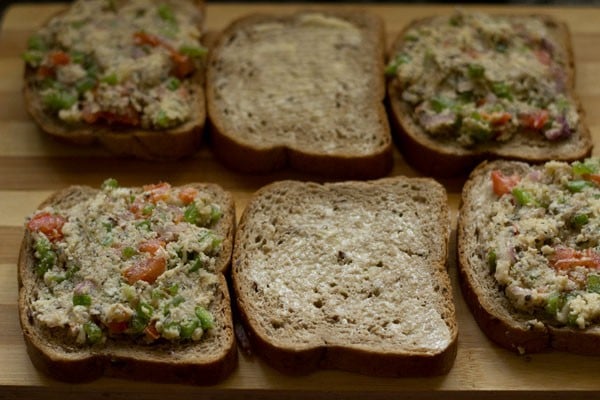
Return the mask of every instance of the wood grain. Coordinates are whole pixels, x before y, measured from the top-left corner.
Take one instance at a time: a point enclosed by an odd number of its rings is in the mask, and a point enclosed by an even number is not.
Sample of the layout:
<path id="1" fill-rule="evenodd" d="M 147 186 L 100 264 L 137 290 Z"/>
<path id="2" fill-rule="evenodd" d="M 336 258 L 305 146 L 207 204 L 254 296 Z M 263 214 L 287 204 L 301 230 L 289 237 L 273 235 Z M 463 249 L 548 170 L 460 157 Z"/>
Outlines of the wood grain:
<path id="1" fill-rule="evenodd" d="M 23 64 L 20 58 L 28 35 L 52 14 L 64 8 L 59 4 L 44 5 L 14 5 L 6 11 L 0 35 L 0 210 L 0 361 L 0 397 L 21 398 L 136 398 L 162 399 L 166 396 L 175 397 L 244 398 L 254 396 L 264 398 L 398 398 L 415 399 L 434 398 L 500 399 L 509 394 L 514 397 L 525 396 L 532 399 L 587 398 L 600 389 L 597 372 L 600 368 L 600 359 L 553 352 L 528 356 L 518 356 L 492 345 L 476 326 L 458 290 L 455 261 L 451 260 L 450 265 L 460 329 L 458 353 L 454 368 L 447 376 L 427 379 L 381 379 L 334 371 L 322 371 L 303 377 L 289 377 L 276 372 L 257 359 L 241 356 L 239 367 L 230 378 L 216 386 L 206 388 L 133 382 L 109 379 L 73 386 L 50 380 L 38 373 L 28 360 L 18 323 L 16 304 L 17 293 L 16 262 L 25 217 L 52 191 L 73 184 L 99 185 L 109 175 L 126 185 L 137 185 L 162 179 L 177 184 L 195 181 L 214 181 L 235 194 L 238 216 L 255 190 L 272 181 L 282 179 L 314 179 L 291 171 L 259 176 L 241 176 L 222 167 L 205 147 L 190 159 L 168 163 L 155 163 L 110 157 L 103 149 L 75 147 L 56 142 L 41 134 L 24 111 L 21 93 Z M 595 142 L 600 139 L 600 87 L 597 83 L 600 75 L 600 9 L 592 8 L 478 6 L 481 10 L 505 13 L 547 13 L 565 20 L 571 28 L 577 67 L 577 89 L 581 96 Z M 394 5 L 335 5 L 339 7 L 362 8 L 382 16 L 387 26 L 388 42 L 411 19 L 429 15 L 452 12 L 452 6 Z M 299 4 L 208 4 L 206 29 L 216 31 L 238 17 L 251 12 L 286 12 L 304 7 Z M 455 220 L 463 178 L 441 180 L 448 190 L 451 209 Z M 396 150 L 392 175 L 418 176 Z M 324 5 L 309 5 L 316 9 Z"/>

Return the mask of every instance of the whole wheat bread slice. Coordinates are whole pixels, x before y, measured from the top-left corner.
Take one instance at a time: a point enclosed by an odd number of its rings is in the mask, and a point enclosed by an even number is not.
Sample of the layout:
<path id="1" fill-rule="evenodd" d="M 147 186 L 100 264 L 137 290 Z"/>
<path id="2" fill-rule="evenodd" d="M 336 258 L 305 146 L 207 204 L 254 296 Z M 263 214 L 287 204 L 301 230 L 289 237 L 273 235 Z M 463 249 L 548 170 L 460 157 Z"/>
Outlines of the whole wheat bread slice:
<path id="1" fill-rule="evenodd" d="M 287 164 L 294 169 L 320 175 L 363 178 L 383 176 L 392 166 L 391 138 L 383 101 L 385 90 L 383 71 L 384 34 L 382 22 L 374 16 L 356 11 L 306 11 L 286 16 L 250 15 L 237 20 L 222 32 L 209 56 L 207 71 L 207 108 L 212 127 L 213 152 L 229 167 L 248 173 L 258 173 L 281 169 Z"/>
<path id="2" fill-rule="evenodd" d="M 206 118 L 206 111 L 204 87 L 205 73 L 203 65 L 187 78 L 190 82 L 192 88 L 189 101 L 193 110 L 192 116 L 188 121 L 171 128 L 158 130 L 119 125 L 111 125 L 104 123 L 67 123 L 46 110 L 39 92 L 33 80 L 37 71 L 26 63 L 25 67 L 23 92 L 26 109 L 40 129 L 60 141 L 77 145 L 87 146 L 99 143 L 113 154 L 121 156 L 132 156 L 143 159 L 154 160 L 172 160 L 193 154 L 200 146 Z M 200 0 L 186 0 L 196 5 L 199 11 L 197 23 L 199 28 L 203 27 L 204 11 L 204 2 Z M 148 7 L 161 3 L 149 0 Z M 63 12 L 54 17 L 60 17 Z M 171 2 L 176 6 L 177 2 Z"/>
<path id="3" fill-rule="evenodd" d="M 449 232 L 449 219 L 446 194 L 442 186 L 431 179 L 395 177 L 376 181 L 321 184 L 292 181 L 276 182 L 259 190 L 244 211 L 236 237 L 232 267 L 233 286 L 241 316 L 253 347 L 269 364 L 286 373 L 302 375 L 318 368 L 343 370 L 378 376 L 407 376 L 444 374 L 451 368 L 456 355 L 457 327 L 450 283 L 445 264 Z"/>
<path id="4" fill-rule="evenodd" d="M 567 88 L 566 92 L 573 100 L 577 106 L 580 122 L 577 129 L 570 138 L 564 140 L 550 141 L 541 136 L 516 134 L 507 142 L 499 142 L 483 143 L 471 148 L 462 147 L 455 140 L 447 138 L 434 138 L 425 131 L 413 117 L 413 108 L 401 98 L 402 90 L 396 77 L 388 81 L 388 94 L 390 118 L 394 133 L 398 140 L 401 152 L 410 164 L 426 174 L 437 176 L 451 176 L 468 173 L 482 160 L 505 159 L 536 163 L 540 163 L 551 160 L 572 161 L 584 158 L 590 155 L 592 150 L 592 142 L 590 133 L 585 121 L 585 113 L 574 91 L 575 81 L 575 64 L 569 28 L 565 23 L 545 15 L 533 15 L 529 18 L 540 19 L 551 30 L 553 38 L 560 47 L 567 59 L 565 70 Z M 412 21 L 397 37 L 390 50 L 390 59 L 394 58 L 406 40 L 405 33 L 411 29 L 431 24 L 435 17 L 431 17 Z"/>
<path id="5" fill-rule="evenodd" d="M 228 376 L 237 365 L 237 350 L 234 335 L 229 292 L 224 275 L 229 268 L 235 227 L 234 203 L 231 195 L 216 185 L 195 183 L 187 186 L 209 194 L 211 200 L 220 206 L 223 213 L 222 217 L 212 229 L 224 239 L 215 264 L 215 271 L 218 275 L 218 287 L 208 309 L 214 319 L 214 328 L 199 341 L 157 341 L 149 344 L 125 337 L 109 337 L 102 346 L 78 346 L 60 329 L 48 328 L 37 322 L 32 313 L 32 303 L 43 280 L 35 271 L 35 264 L 32 234 L 26 229 L 21 247 L 18 265 L 19 295 L 18 306 L 21 326 L 30 359 L 37 368 L 55 379 L 71 382 L 80 382 L 96 379 L 104 375 L 130 379 L 195 384 L 214 384 Z M 85 186 L 73 186 L 54 193 L 40 205 L 39 210 L 50 205 L 56 210 L 66 210 L 96 195 L 98 190 Z"/>
<path id="6" fill-rule="evenodd" d="M 484 243 L 479 239 L 490 217 L 490 206 L 496 199 L 492 190 L 490 174 L 494 170 L 498 170 L 508 177 L 514 174 L 522 176 L 539 168 L 522 162 L 498 160 L 491 162 L 485 162 L 478 166 L 471 174 L 463 189 L 458 226 L 458 244 L 457 248 L 460 274 L 460 283 L 463 295 L 476 321 L 484 333 L 493 341 L 501 346 L 521 354 L 538 352 L 553 349 L 591 355 L 600 355 L 600 329 L 596 324 L 584 329 L 568 327 L 559 327 L 516 309 L 509 301 L 490 270 L 486 254 L 482 250 Z"/>

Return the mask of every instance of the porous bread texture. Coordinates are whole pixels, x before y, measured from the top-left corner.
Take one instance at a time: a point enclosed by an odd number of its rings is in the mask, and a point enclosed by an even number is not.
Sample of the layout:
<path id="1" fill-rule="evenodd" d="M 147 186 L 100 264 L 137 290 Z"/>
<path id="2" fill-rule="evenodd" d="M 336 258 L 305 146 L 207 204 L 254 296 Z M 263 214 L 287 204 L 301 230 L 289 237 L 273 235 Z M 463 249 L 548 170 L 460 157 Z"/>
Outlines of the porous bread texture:
<path id="1" fill-rule="evenodd" d="M 383 101 L 385 90 L 383 75 L 383 30 L 381 21 L 372 15 L 350 11 L 323 12 L 307 11 L 287 16 L 251 15 L 236 21 L 223 32 L 209 58 L 207 76 L 207 99 L 209 116 L 213 125 L 214 147 L 217 155 L 233 168 L 249 172 L 263 172 L 280 168 L 288 162 L 295 169 L 327 175 L 376 177 L 387 173 L 391 165 L 391 138 Z"/>
<path id="2" fill-rule="evenodd" d="M 214 384 L 228 376 L 237 365 L 237 350 L 234 335 L 229 293 L 224 275 L 229 268 L 235 225 L 234 203 L 231 195 L 215 184 L 189 184 L 202 192 L 209 193 L 212 201 L 220 205 L 223 215 L 213 229 L 224 238 L 215 268 L 219 276 L 215 299 L 211 303 L 209 310 L 213 315 L 215 326 L 206 332 L 206 336 L 198 342 L 161 342 L 150 344 L 142 344 L 126 337 L 109 338 L 103 347 L 82 347 L 72 344 L 63 330 L 45 328 L 36 323 L 31 310 L 31 304 L 35 299 L 38 285 L 43 284 L 34 271 L 33 240 L 26 229 L 18 261 L 19 299 L 19 316 L 27 350 L 33 364 L 40 370 L 58 380 L 73 382 L 89 381 L 104 375 L 130 379 L 197 384 Z M 42 203 L 39 208 L 51 205 L 57 209 L 66 209 L 96 194 L 97 190 L 84 186 L 73 186 L 55 193 Z"/>
<path id="3" fill-rule="evenodd" d="M 546 15 L 532 15 L 528 17 L 542 19 L 552 30 L 554 39 L 561 45 L 561 49 L 568 61 L 565 72 L 566 76 L 567 93 L 577 105 L 580 120 L 577 129 L 570 138 L 564 140 L 550 141 L 539 135 L 516 134 L 509 141 L 485 143 L 472 148 L 464 148 L 454 140 L 443 138 L 433 138 L 412 118 L 412 107 L 401 99 L 402 88 L 395 77 L 388 82 L 388 97 L 391 123 L 401 151 L 408 162 L 422 172 L 434 176 L 447 177 L 469 173 L 476 165 L 485 160 L 504 159 L 536 163 L 554 160 L 571 162 L 590 156 L 593 145 L 590 132 L 585 120 L 585 112 L 575 92 L 575 64 L 569 28 L 566 24 Z M 434 16 L 413 21 L 399 34 L 390 51 L 390 59 L 394 57 L 404 40 L 404 33 L 414 27 L 429 24 Z"/>
<path id="4" fill-rule="evenodd" d="M 260 190 L 244 212 L 236 238 L 233 266 L 233 282 L 242 316 L 257 351 L 275 367 L 290 373 L 305 373 L 317 368 L 332 368 L 385 376 L 428 375 L 445 373 L 450 369 L 456 353 L 457 329 L 450 284 L 445 265 L 449 232 L 449 222 L 445 189 L 430 179 L 389 178 L 370 182 L 349 182 L 323 185 L 290 181 L 278 182 Z"/>
<path id="5" fill-rule="evenodd" d="M 205 82 L 205 67 L 203 66 L 190 77 L 193 89 L 190 93 L 190 102 L 195 111 L 190 120 L 182 124 L 166 130 L 147 130 L 136 127 L 129 127 L 104 124 L 68 123 L 55 116 L 50 114 L 45 110 L 42 97 L 34 84 L 35 70 L 25 63 L 23 95 L 26 110 L 40 129 L 59 141 L 74 145 L 85 146 L 100 144 L 111 153 L 118 156 L 131 156 L 142 159 L 151 160 L 174 160 L 191 155 L 197 151 L 201 143 L 206 119 L 206 106 L 204 86 Z M 204 9 L 204 0 L 186 0 L 195 4 L 200 10 L 202 19 L 198 21 L 199 26 L 203 25 Z"/>
<path id="6" fill-rule="evenodd" d="M 516 310 L 507 299 L 502 289 L 490 271 L 480 238 L 492 215 L 491 204 L 495 201 L 490 174 L 495 169 L 509 176 L 515 174 L 523 175 L 538 167 L 521 162 L 499 160 L 480 164 L 471 174 L 463 189 L 457 231 L 460 286 L 464 297 L 476 321 L 484 333 L 493 341 L 503 347 L 521 354 L 539 352 L 553 348 L 559 350 L 591 355 L 600 355 L 600 327 L 593 326 L 584 330 L 566 327 L 554 327 L 525 313 Z"/>

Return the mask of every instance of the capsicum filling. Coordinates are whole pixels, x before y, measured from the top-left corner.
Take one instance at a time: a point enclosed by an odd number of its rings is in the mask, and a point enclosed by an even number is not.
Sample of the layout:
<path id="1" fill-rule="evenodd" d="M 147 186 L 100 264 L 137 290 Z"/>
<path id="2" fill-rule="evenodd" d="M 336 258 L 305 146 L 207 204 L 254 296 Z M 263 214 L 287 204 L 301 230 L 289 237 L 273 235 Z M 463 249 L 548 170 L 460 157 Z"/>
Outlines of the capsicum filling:
<path id="1" fill-rule="evenodd" d="M 403 101 L 410 106 L 413 120 L 432 137 L 444 140 L 454 140 L 465 148 L 492 142 L 505 142 L 517 134 L 527 134 L 553 141 L 568 139 L 577 130 L 579 118 L 577 105 L 568 91 L 568 54 L 552 32 L 555 25 L 540 18 L 516 16 L 496 16 L 458 11 L 453 15 L 434 18 L 431 22 L 408 29 L 403 38 L 403 43 L 387 67 L 386 74 L 397 79 Z"/>
<path id="2" fill-rule="evenodd" d="M 487 244 L 482 257 L 489 265 L 490 271 L 508 299 L 516 309 L 558 326 L 571 326 L 583 329 L 600 321 L 600 186 L 600 159 L 592 158 L 584 161 L 572 163 L 550 162 L 524 175 L 507 175 L 497 170 L 490 173 L 489 184 L 484 190 L 489 190 L 492 202 L 488 211 L 489 222 L 481 231 L 481 242 Z"/>
<path id="3" fill-rule="evenodd" d="M 33 71 L 33 86 L 38 93 L 45 111 L 70 124 L 104 124 L 158 130 L 172 128 L 189 121 L 193 116 L 194 97 L 198 95 L 192 78 L 206 52 L 199 42 L 201 33 L 199 28 L 202 18 L 200 10 L 191 2 L 143 0 L 79 0 L 63 13 L 53 19 L 41 30 L 29 38 L 27 51 L 23 55 L 26 63 Z"/>
<path id="4" fill-rule="evenodd" d="M 38 211 L 28 219 L 26 227 L 31 235 L 34 252 L 34 270 L 41 282 L 31 305 L 35 321 L 45 327 L 66 330 L 75 343 L 80 345 L 103 344 L 108 337 L 125 335 L 147 343 L 159 340 L 200 340 L 214 326 L 213 317 L 209 311 L 219 285 L 215 265 L 223 238 L 213 230 L 223 214 L 220 207 L 212 202 L 208 195 L 192 187 L 172 188 L 167 182 L 136 189 L 119 187 L 115 179 L 108 179 L 98 193 L 68 208 L 50 206 Z"/>

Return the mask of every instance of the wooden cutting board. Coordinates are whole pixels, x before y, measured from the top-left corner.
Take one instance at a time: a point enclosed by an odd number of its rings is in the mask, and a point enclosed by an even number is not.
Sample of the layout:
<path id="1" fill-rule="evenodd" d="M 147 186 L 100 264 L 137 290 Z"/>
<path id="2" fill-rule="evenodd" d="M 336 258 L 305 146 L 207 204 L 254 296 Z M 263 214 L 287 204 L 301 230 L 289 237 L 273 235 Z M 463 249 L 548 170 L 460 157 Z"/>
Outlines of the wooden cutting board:
<path id="1" fill-rule="evenodd" d="M 51 380 L 38 373 L 29 361 L 19 327 L 17 312 L 17 280 L 16 265 L 24 218 L 52 191 L 73 184 L 99 185 L 106 177 L 115 177 L 124 185 L 137 185 L 162 180 L 177 184 L 194 181 L 210 181 L 218 183 L 234 193 L 239 216 L 251 193 L 271 181 L 287 178 L 307 179 L 311 178 L 290 171 L 264 176 L 242 176 L 223 168 L 205 148 L 193 158 L 175 163 L 156 163 L 114 158 L 97 148 L 78 148 L 56 142 L 41 134 L 26 114 L 21 93 L 23 63 L 20 58 L 29 34 L 65 5 L 35 5 L 19 4 L 7 9 L 0 34 L 0 398 L 85 398 L 126 397 L 162 399 L 166 396 L 183 399 L 192 397 L 241 398 L 253 396 L 264 398 L 436 398 L 504 398 L 509 395 L 531 398 L 587 398 L 600 389 L 600 359 L 555 352 L 523 356 L 510 353 L 490 343 L 477 327 L 457 287 L 455 262 L 450 265 L 460 330 L 458 353 L 454 368 L 447 376 L 424 379 L 382 379 L 335 371 L 321 371 L 300 378 L 281 375 L 257 359 L 240 354 L 239 368 L 228 379 L 216 386 L 206 387 L 144 383 L 113 379 L 102 379 L 88 384 L 70 385 Z M 480 7 L 475 8 L 492 12 L 513 13 L 546 13 L 565 20 L 571 28 L 577 67 L 577 86 L 595 142 L 600 142 L 600 8 L 532 7 Z M 335 7 L 360 8 L 378 14 L 385 20 L 389 43 L 398 31 L 413 18 L 453 11 L 447 6 L 357 5 L 335 5 Z M 251 12 L 288 12 L 303 5 L 209 4 L 207 8 L 207 30 L 219 30 L 235 18 Z M 463 179 L 442 180 L 448 191 L 454 221 Z M 396 151 L 393 175 L 417 176 Z"/>

